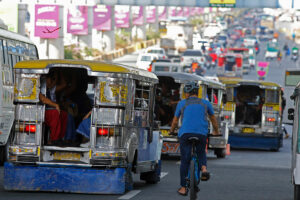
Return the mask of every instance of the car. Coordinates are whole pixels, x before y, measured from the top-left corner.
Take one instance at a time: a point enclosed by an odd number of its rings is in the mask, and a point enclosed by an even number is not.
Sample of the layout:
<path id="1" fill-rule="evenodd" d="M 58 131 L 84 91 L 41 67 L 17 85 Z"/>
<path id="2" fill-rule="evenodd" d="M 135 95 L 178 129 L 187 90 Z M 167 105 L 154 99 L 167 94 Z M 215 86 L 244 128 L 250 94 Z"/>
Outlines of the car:
<path id="1" fill-rule="evenodd" d="M 152 66 L 152 70 L 150 71 L 155 72 L 182 72 L 183 67 L 178 63 L 159 62 L 153 62 Z"/>
<path id="2" fill-rule="evenodd" d="M 148 47 L 145 51 L 145 53 L 150 54 L 157 56 L 158 59 L 166 59 L 167 57 L 166 53 L 164 49 L 159 47 Z"/>
<path id="3" fill-rule="evenodd" d="M 157 56 L 156 55 L 148 54 L 139 54 L 139 56 L 138 56 L 136 64 L 137 68 L 144 69 L 144 70 L 148 70 L 149 66 L 154 59 L 157 59 Z"/>
<path id="4" fill-rule="evenodd" d="M 204 54 L 203 55 L 202 51 L 198 50 L 189 49 L 187 50 L 182 54 L 181 59 L 181 65 L 184 66 L 190 66 L 194 60 L 195 61 L 196 61 L 200 63 L 205 63 L 206 61 Z"/>

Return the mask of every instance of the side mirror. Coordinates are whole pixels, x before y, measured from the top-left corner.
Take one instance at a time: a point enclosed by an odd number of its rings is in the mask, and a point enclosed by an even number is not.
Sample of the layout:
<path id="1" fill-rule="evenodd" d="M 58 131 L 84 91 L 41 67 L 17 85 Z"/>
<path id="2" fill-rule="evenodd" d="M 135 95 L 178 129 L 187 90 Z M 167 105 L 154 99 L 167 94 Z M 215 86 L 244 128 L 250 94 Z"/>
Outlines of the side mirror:
<path id="1" fill-rule="evenodd" d="M 288 111 L 288 120 L 294 120 L 294 108 L 289 108 Z"/>

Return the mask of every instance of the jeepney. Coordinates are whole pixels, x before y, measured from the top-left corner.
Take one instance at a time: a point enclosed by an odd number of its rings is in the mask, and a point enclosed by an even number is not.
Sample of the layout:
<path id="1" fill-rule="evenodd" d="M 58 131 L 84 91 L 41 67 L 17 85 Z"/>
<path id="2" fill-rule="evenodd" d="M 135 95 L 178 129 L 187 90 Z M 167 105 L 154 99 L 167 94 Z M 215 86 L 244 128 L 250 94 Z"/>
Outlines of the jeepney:
<path id="1" fill-rule="evenodd" d="M 243 75 L 243 57 L 241 54 L 229 53 L 223 53 L 218 56 L 217 72 L 217 76 L 220 77 L 242 77 Z"/>
<path id="2" fill-rule="evenodd" d="M 278 57 L 279 49 L 279 45 L 276 39 L 273 40 L 275 41 L 271 41 L 267 43 L 267 49 L 265 54 L 265 58 L 266 60 L 270 59 L 274 59 Z"/>
<path id="3" fill-rule="evenodd" d="M 241 54 L 243 58 L 242 66 L 243 70 L 243 74 L 249 74 L 250 70 L 251 70 L 250 61 L 249 49 L 248 47 L 246 48 L 228 48 L 227 51 L 228 53 L 232 53 Z"/>
<path id="4" fill-rule="evenodd" d="M 141 180 L 151 183 L 157 183 L 160 179 L 160 159 L 162 143 L 162 137 L 156 124 L 153 120 L 154 98 L 155 86 L 158 82 L 156 75 L 147 71 L 121 65 L 101 62 L 60 60 L 40 60 L 36 61 L 25 61 L 19 62 L 14 66 L 15 88 L 15 100 L 16 107 L 15 112 L 14 129 L 9 147 L 9 159 L 4 168 L 4 189 L 9 190 L 36 191 L 54 191 L 78 193 L 121 194 L 128 190 L 132 189 L 133 184 L 132 173 L 139 173 Z M 39 94 L 47 94 L 45 77 L 48 73 L 67 70 L 69 76 L 73 73 L 79 75 L 76 79 L 78 85 L 86 84 L 86 94 L 90 99 L 92 107 L 90 119 L 89 143 L 85 147 L 54 144 L 48 144 L 50 130 L 45 125 L 45 106 L 39 101 Z"/>
<path id="5" fill-rule="evenodd" d="M 273 82 L 255 81 L 240 79 L 230 80 L 232 79 L 220 79 L 226 86 L 227 104 L 226 102 L 223 113 L 223 119 L 228 122 L 229 134 L 229 141 L 230 147 L 235 148 L 264 149 L 278 151 L 282 144 L 282 133 L 281 90 L 281 86 Z"/>
<path id="6" fill-rule="evenodd" d="M 214 151 L 215 155 L 219 158 L 224 158 L 226 155 L 226 148 L 228 137 L 228 131 L 226 131 L 226 123 L 221 122 L 222 104 L 222 99 L 225 92 L 225 88 L 223 84 L 219 82 L 192 74 L 175 72 L 155 72 L 159 80 L 158 89 L 159 90 L 156 95 L 156 102 L 157 108 L 155 113 L 157 120 L 161 122 L 160 128 L 163 135 L 163 140 L 162 155 L 171 155 L 178 156 L 180 155 L 180 151 L 178 139 L 176 136 L 170 136 L 169 133 L 170 127 L 176 108 L 178 101 L 185 98 L 185 95 L 183 91 L 184 84 L 191 81 L 194 81 L 198 83 L 200 87 L 199 90 L 199 98 L 203 98 L 209 100 L 213 106 L 215 115 L 219 122 L 219 126 L 222 137 L 214 136 L 210 134 L 208 136 L 208 148 Z M 210 132 L 212 132 L 212 126 L 210 126 Z M 180 122 L 179 125 L 180 128 Z"/>
<path id="7" fill-rule="evenodd" d="M 293 122 L 292 138 L 292 154 L 291 175 L 291 181 L 294 186 L 294 200 L 296 200 L 300 199 L 300 128 L 300 122 L 299 124 L 300 116 L 300 70 L 298 69 L 287 69 L 285 73 L 285 86 L 289 88 L 293 87 L 294 91 L 291 97 L 291 98 L 294 102 L 294 106 L 288 108 L 288 120 L 292 120 L 290 121 Z"/>

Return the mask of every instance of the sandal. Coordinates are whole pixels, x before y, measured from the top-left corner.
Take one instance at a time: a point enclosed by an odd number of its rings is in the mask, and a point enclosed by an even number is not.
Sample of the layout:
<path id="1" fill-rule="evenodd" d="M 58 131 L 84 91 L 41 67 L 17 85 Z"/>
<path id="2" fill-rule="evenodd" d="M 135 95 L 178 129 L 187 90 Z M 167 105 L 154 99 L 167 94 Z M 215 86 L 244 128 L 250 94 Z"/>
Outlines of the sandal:
<path id="1" fill-rule="evenodd" d="M 185 187 L 185 193 L 183 193 L 179 192 L 181 188 L 181 186 L 177 191 L 178 194 L 183 196 L 187 196 L 188 194 L 188 189 L 189 188 Z"/>
<path id="2" fill-rule="evenodd" d="M 208 181 L 210 177 L 210 173 L 208 172 L 204 172 L 202 173 L 201 174 L 201 181 Z"/>

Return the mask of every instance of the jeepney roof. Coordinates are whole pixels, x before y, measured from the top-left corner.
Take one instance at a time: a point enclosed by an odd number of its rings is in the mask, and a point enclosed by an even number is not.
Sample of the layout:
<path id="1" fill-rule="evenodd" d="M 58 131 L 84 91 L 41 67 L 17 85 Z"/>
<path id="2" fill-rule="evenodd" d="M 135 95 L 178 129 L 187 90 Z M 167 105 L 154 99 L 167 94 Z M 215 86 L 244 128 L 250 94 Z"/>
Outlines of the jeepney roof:
<path id="1" fill-rule="evenodd" d="M 225 88 L 225 85 L 218 81 L 212 80 L 208 78 L 203 77 L 193 74 L 186 73 L 180 72 L 154 72 L 158 77 L 162 76 L 167 77 L 171 77 L 173 78 L 175 82 L 180 83 L 186 83 L 192 81 L 201 81 L 201 83 L 205 83 L 203 84 L 209 85 L 220 88 Z"/>
<path id="2" fill-rule="evenodd" d="M 38 60 L 22 61 L 17 63 L 13 68 L 23 70 L 28 73 L 39 73 L 41 74 L 48 73 L 49 69 L 55 67 L 64 67 L 83 68 L 87 69 L 89 75 L 96 76 L 100 75 L 104 73 L 108 73 L 128 75 L 132 77 L 136 77 L 139 76 L 143 77 L 148 78 L 155 82 L 158 82 L 156 75 L 152 73 L 145 70 L 124 65 L 115 63 L 105 62 L 94 61 L 76 60 L 67 60 L 61 59 L 63 60 Z"/>
<path id="3" fill-rule="evenodd" d="M 275 89 L 279 89 L 282 87 L 278 84 L 273 82 L 263 81 L 252 80 L 238 79 L 222 79 L 221 82 L 228 86 L 229 85 L 234 86 L 232 87 L 237 87 L 243 85 L 250 85 L 257 86 L 262 88 Z"/>

